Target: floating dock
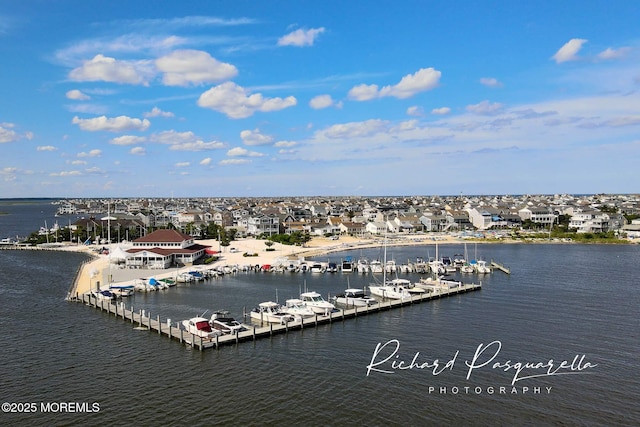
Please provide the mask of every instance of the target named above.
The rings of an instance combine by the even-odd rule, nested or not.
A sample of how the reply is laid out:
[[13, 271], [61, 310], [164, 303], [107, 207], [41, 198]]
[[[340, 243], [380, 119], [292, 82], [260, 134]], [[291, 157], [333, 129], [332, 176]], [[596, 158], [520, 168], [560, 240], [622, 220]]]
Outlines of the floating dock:
[[490, 264], [492, 268], [497, 269], [507, 274], [510, 274], [510, 268], [507, 267], [492, 260]]
[[73, 301], [82, 303], [121, 318], [130, 323], [135, 327], [142, 327], [161, 336], [165, 336], [200, 350], [212, 348], [270, 337], [274, 335], [335, 322], [388, 310], [404, 306], [420, 303], [481, 289], [482, 284], [465, 284], [450, 288], [439, 288], [432, 292], [428, 292], [403, 299], [383, 301], [373, 306], [365, 307], [339, 308], [325, 315], [318, 314], [314, 317], [298, 320], [284, 324], [277, 324], [271, 323], [265, 326], [248, 325], [248, 329], [234, 334], [216, 336], [211, 339], [203, 338], [190, 333], [183, 329], [179, 323], [174, 323], [169, 319], [162, 320], [159, 314], [152, 318], [151, 314], [142, 310], [136, 311], [132, 304], [127, 308], [124, 301], [116, 301], [98, 300], [90, 294], [82, 294], [67, 298], [68, 301]]

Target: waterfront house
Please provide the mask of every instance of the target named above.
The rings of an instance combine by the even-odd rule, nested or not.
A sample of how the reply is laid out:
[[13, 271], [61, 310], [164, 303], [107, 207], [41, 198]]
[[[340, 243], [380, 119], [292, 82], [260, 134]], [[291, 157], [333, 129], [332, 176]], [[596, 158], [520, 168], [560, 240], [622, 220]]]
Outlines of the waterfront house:
[[133, 241], [133, 248], [126, 251], [131, 255], [126, 260], [126, 266], [130, 268], [167, 268], [173, 264], [180, 265], [190, 265], [205, 254], [205, 250], [208, 246], [197, 244], [192, 236], [180, 232], [176, 230], [166, 229], [161, 229], [139, 238]]

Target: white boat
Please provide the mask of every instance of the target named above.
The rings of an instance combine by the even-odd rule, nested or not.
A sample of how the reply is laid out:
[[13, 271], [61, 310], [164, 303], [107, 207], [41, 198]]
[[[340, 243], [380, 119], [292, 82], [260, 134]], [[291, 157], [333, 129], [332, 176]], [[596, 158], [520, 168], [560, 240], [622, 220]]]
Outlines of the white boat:
[[371, 273], [382, 273], [384, 269], [383, 270], [382, 263], [378, 260], [372, 260], [369, 265]]
[[355, 288], [350, 288], [345, 290], [343, 294], [339, 294], [334, 297], [333, 300], [335, 303], [349, 307], [363, 307], [378, 304], [378, 302], [376, 299], [366, 295], [364, 290]]
[[203, 317], [194, 317], [187, 320], [183, 320], [182, 323], [187, 333], [194, 335], [198, 337], [209, 339], [213, 338], [217, 335], [222, 335], [222, 331], [215, 330], [210, 326], [209, 320]]
[[491, 273], [491, 269], [487, 266], [486, 261], [482, 260], [477, 260], [475, 267], [476, 273], [481, 274], [486, 274]]
[[108, 289], [117, 296], [122, 297], [126, 297], [130, 296], [134, 293], [134, 289], [135, 290], [133, 285], [113, 285]]
[[310, 268], [310, 272], [313, 273], [324, 273], [326, 269], [321, 263], [313, 263]]
[[328, 315], [328, 313], [334, 310], [335, 306], [331, 303], [325, 300], [319, 293], [311, 291], [300, 294], [300, 298], [306, 306], [307, 306], [316, 313], [324, 315]]
[[236, 334], [239, 332], [246, 330], [246, 328], [239, 322], [232, 317], [230, 317], [228, 311], [220, 311], [213, 313], [208, 323], [215, 329], [219, 331], [223, 334]]
[[310, 307], [306, 306], [302, 300], [298, 299], [288, 299], [282, 307], [282, 311], [295, 317], [298, 319], [301, 318], [306, 318], [315, 316], [316, 314]]
[[435, 279], [430, 277], [425, 279], [421, 279], [415, 286], [426, 290], [432, 292], [438, 289], [449, 289], [459, 287], [464, 284], [460, 281], [447, 279], [441, 276]]
[[99, 301], [111, 301], [116, 299], [117, 297], [115, 293], [108, 290], [100, 290], [102, 291], [97, 291], [92, 293], [93, 296]]
[[365, 258], [360, 258], [357, 262], [356, 269], [358, 273], [365, 274], [369, 272], [370, 270], [369, 261]]
[[344, 273], [349, 273], [353, 271], [353, 264], [352, 259], [349, 255], [349, 257], [345, 257], [347, 258], [343, 260], [341, 266], [341, 271]]
[[295, 320], [294, 316], [283, 311], [281, 306], [277, 303], [270, 301], [261, 303], [251, 311], [250, 316], [253, 319], [262, 322], [277, 323], [284, 324]]
[[181, 273], [176, 276], [176, 282], [181, 283], [190, 283], [195, 281], [195, 277], [192, 275], [188, 273]]

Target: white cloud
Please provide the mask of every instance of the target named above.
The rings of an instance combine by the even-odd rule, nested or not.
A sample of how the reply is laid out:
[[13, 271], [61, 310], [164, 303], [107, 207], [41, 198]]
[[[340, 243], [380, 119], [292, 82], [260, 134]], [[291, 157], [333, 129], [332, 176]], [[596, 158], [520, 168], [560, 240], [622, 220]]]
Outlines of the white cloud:
[[284, 98], [264, 98], [261, 93], [250, 94], [249, 91], [232, 82], [227, 82], [214, 87], [201, 94], [197, 102], [199, 106], [217, 111], [226, 114], [228, 117], [236, 119], [249, 117], [257, 111], [266, 112], [276, 111], [296, 105], [297, 101], [295, 97], [291, 96]]
[[623, 47], [618, 49], [608, 48], [598, 54], [598, 58], [603, 60], [607, 60], [618, 59], [623, 57], [627, 55], [631, 50], [631, 49], [627, 47]]
[[89, 98], [91, 97], [87, 95], [80, 91], [80, 90], [75, 89], [67, 92], [66, 93], [66, 97], [69, 99], [74, 100], [78, 100], [82, 101], [91, 99]]
[[6, 167], [2, 169], [0, 169], [0, 176], [2, 177], [3, 181], [10, 182], [15, 180], [18, 172], [18, 169], [14, 167]]
[[120, 116], [113, 118], [107, 118], [106, 116], [102, 116], [91, 119], [81, 119], [75, 116], [72, 121], [73, 124], [78, 124], [81, 129], [87, 131], [104, 131], [119, 132], [131, 130], [136, 130], [143, 131], [149, 128], [151, 122], [147, 119], [142, 120], [135, 118], [131, 118], [127, 116]]
[[422, 107], [418, 106], [412, 106], [407, 108], [406, 113], [407, 115], [419, 117], [424, 116], [424, 110]]
[[19, 140], [23, 138], [30, 140], [34, 137], [32, 132], [27, 132], [20, 134], [12, 129], [16, 126], [12, 123], [0, 123], [0, 143], [14, 142]]
[[171, 118], [175, 116], [175, 114], [171, 112], [166, 112], [157, 107], [153, 107], [151, 111], [143, 113], [143, 117], [147, 118], [160, 117], [167, 118]]
[[87, 165], [88, 163], [87, 161], [81, 160], [74, 160], [70, 161], [67, 161], [68, 164], [75, 165]]
[[63, 171], [55, 173], [50, 173], [50, 176], [57, 177], [72, 177], [79, 176], [83, 175], [81, 171], [75, 170], [71, 171]]
[[296, 146], [298, 143], [295, 141], [289, 141], [281, 140], [283, 141], [279, 141], [274, 144], [274, 147], [284, 147], [286, 148]]
[[206, 142], [199, 140], [197, 141], [189, 142], [185, 142], [171, 145], [169, 148], [170, 150], [179, 151], [203, 151], [220, 149], [226, 147], [226, 144], [216, 141]]
[[199, 162], [200, 165], [207, 166], [211, 164], [212, 160], [210, 157], [206, 157], [208, 158], [205, 158]]
[[450, 113], [451, 111], [452, 110], [448, 107], [442, 107], [438, 108], [435, 108], [431, 110], [431, 113], [437, 115], [445, 115]]
[[262, 134], [258, 128], [254, 130], [244, 130], [240, 132], [240, 136], [243, 141], [245, 145], [253, 146], [260, 145], [265, 145], [269, 144], [273, 141], [273, 137], [266, 135]]
[[251, 163], [251, 160], [242, 158], [244, 159], [228, 159], [222, 160], [218, 163], [221, 165], [239, 165]]
[[286, 35], [281, 37], [278, 41], [278, 46], [296, 46], [300, 47], [305, 46], [312, 46], [319, 35], [325, 31], [324, 26], [319, 28], [311, 29], [307, 30], [299, 29], [292, 32]]
[[503, 84], [495, 78], [485, 77], [484, 77], [480, 79], [480, 83], [485, 86], [493, 88], [496, 88], [503, 87]]
[[427, 68], [423, 68], [412, 74], [404, 76], [398, 84], [385, 86], [378, 90], [378, 86], [374, 84], [370, 85], [363, 84], [355, 86], [349, 91], [348, 95], [350, 99], [358, 101], [363, 101], [390, 96], [396, 98], [403, 99], [411, 97], [418, 93], [432, 89], [438, 86], [441, 75], [440, 71], [436, 70], [432, 67]]
[[207, 52], [195, 50], [177, 50], [156, 60], [156, 65], [159, 71], [164, 72], [163, 81], [164, 84], [170, 86], [185, 86], [216, 82], [227, 80], [235, 77], [238, 73], [237, 68], [230, 64], [221, 62], [210, 56]]
[[569, 41], [558, 50], [552, 57], [557, 63], [561, 63], [569, 61], [573, 61], [578, 59], [577, 53], [581, 50], [583, 44], [587, 42], [587, 39], [582, 39], [574, 38]]
[[149, 138], [150, 141], [170, 145], [170, 150], [181, 151], [200, 151], [220, 149], [226, 147], [226, 144], [222, 142], [216, 141], [205, 142], [191, 131], [181, 132], [177, 132], [173, 130], [152, 134]]
[[130, 154], [135, 155], [145, 155], [146, 153], [146, 149], [143, 147], [137, 146], [139, 147], [134, 147], [130, 150]]
[[39, 146], [35, 149], [38, 151], [56, 151], [57, 149], [56, 147], [49, 145], [47, 146]]
[[77, 154], [77, 157], [81, 158], [92, 157], [97, 157], [101, 156], [102, 152], [100, 149], [94, 149], [87, 152], [81, 152]]
[[190, 162], [179, 162], [175, 164], [176, 167], [181, 168], [188, 167], [190, 166]]
[[360, 122], [353, 122], [334, 125], [320, 131], [316, 132], [316, 136], [321, 136], [331, 139], [339, 139], [358, 138], [368, 136], [379, 132], [387, 127], [390, 122], [378, 119], [372, 119]]
[[236, 147], [227, 151], [227, 155], [230, 157], [263, 157], [264, 155], [265, 154], [257, 152], [251, 151], [250, 151], [242, 147]]
[[477, 104], [467, 106], [466, 110], [473, 113], [483, 115], [492, 115], [498, 113], [502, 109], [503, 105], [499, 103], [492, 103], [487, 100], [485, 100]]
[[139, 144], [147, 141], [146, 137], [137, 136], [129, 135], [123, 135], [110, 140], [109, 143], [115, 145], [122, 145], [122, 146]]
[[320, 95], [313, 98], [309, 101], [309, 106], [314, 109], [322, 109], [334, 106], [337, 108], [342, 108], [342, 102], [338, 102], [334, 101], [330, 95], [324, 94], [325, 95]]
[[101, 81], [125, 84], [142, 85], [148, 85], [148, 83], [155, 73], [149, 61], [139, 61], [135, 62], [129, 61], [119, 61], [114, 58], [108, 57], [98, 54], [92, 59], [84, 62], [82, 66], [74, 69], [69, 73], [69, 78], [74, 81]]

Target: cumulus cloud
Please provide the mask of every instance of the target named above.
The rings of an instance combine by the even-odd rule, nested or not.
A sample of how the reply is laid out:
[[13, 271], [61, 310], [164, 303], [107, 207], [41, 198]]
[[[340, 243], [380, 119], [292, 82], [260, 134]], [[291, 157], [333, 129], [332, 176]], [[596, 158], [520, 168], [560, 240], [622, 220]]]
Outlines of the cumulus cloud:
[[207, 166], [211, 164], [212, 160], [210, 157], [206, 157], [208, 158], [205, 158], [199, 162], [200, 165]]
[[448, 107], [442, 107], [438, 108], [435, 108], [431, 110], [431, 113], [437, 115], [445, 115], [450, 113], [451, 111], [452, 110]]
[[87, 131], [102, 131], [119, 132], [133, 130], [143, 131], [149, 128], [151, 122], [147, 119], [141, 120], [137, 118], [131, 118], [127, 116], [120, 116], [113, 118], [107, 118], [106, 116], [102, 116], [91, 119], [80, 119], [79, 117], [75, 116], [72, 121], [73, 124], [79, 125], [80, 129]]
[[146, 154], [146, 149], [143, 147], [137, 146], [139, 147], [133, 147], [129, 152], [130, 154], [135, 155], [139, 155], [141, 156]]
[[261, 157], [265, 155], [262, 153], [257, 152], [253, 151], [250, 151], [242, 147], [236, 147], [227, 151], [227, 156], [232, 157]]
[[123, 84], [146, 85], [155, 73], [151, 64], [147, 61], [139, 61], [135, 62], [129, 61], [120, 61], [113, 58], [98, 54], [93, 59], [86, 61], [79, 67], [72, 70], [69, 74], [69, 78], [74, 81], [103, 81]]
[[15, 180], [18, 172], [18, 169], [14, 167], [6, 167], [2, 169], [0, 169], [0, 176], [2, 177], [3, 181], [10, 182]]
[[562, 46], [552, 57], [556, 62], [556, 63], [560, 63], [577, 60], [578, 58], [577, 54], [581, 49], [583, 44], [588, 40], [575, 38], [569, 41]]
[[484, 77], [480, 79], [480, 83], [485, 86], [493, 88], [498, 88], [503, 86], [503, 84], [495, 78], [485, 77]]
[[56, 151], [57, 149], [56, 147], [49, 145], [45, 146], [39, 146], [35, 149], [38, 151]]
[[109, 143], [115, 145], [120, 145], [124, 146], [129, 145], [133, 145], [143, 143], [146, 141], [146, 137], [135, 136], [131, 135], [123, 135], [110, 140]]
[[279, 46], [295, 46], [299, 47], [308, 46], [312, 46], [319, 35], [325, 31], [325, 27], [319, 27], [321, 28], [309, 29], [310, 30], [299, 29], [279, 38], [278, 43]]
[[33, 132], [26, 132], [22, 134], [19, 133], [14, 130], [15, 126], [13, 123], [0, 123], [0, 143], [14, 142], [24, 138], [31, 140], [33, 137]]
[[175, 116], [175, 114], [171, 112], [162, 111], [161, 109], [157, 107], [153, 107], [151, 111], [143, 113], [143, 117], [148, 118], [158, 117], [167, 118], [171, 118]]
[[176, 167], [181, 168], [188, 167], [190, 166], [190, 162], [179, 162], [175, 164]]
[[353, 122], [341, 124], [336, 124], [318, 132], [316, 135], [332, 139], [342, 139], [366, 137], [374, 134], [383, 130], [388, 126], [389, 122], [378, 119], [373, 119], [360, 122]]
[[276, 111], [296, 105], [297, 101], [295, 97], [291, 96], [284, 98], [264, 98], [261, 93], [250, 94], [249, 91], [232, 82], [226, 82], [202, 93], [197, 102], [199, 106], [226, 114], [228, 117], [236, 119], [249, 117], [257, 111], [266, 112]]
[[168, 149], [178, 151], [201, 151], [221, 149], [226, 147], [226, 144], [216, 141], [205, 142], [191, 131], [181, 132], [177, 132], [172, 130], [152, 134], [148, 139], [153, 142], [171, 145]]
[[240, 136], [243, 141], [245, 145], [253, 146], [260, 145], [265, 145], [269, 144], [273, 141], [273, 137], [261, 133], [259, 129], [253, 130], [245, 130], [241, 131]]
[[237, 68], [230, 64], [221, 62], [210, 56], [207, 52], [196, 50], [177, 50], [156, 60], [156, 66], [158, 70], [164, 74], [162, 79], [164, 84], [170, 86], [185, 86], [216, 82], [227, 80], [235, 77], [238, 73]]
[[405, 75], [398, 84], [385, 86], [379, 89], [375, 84], [369, 85], [363, 84], [353, 87], [348, 94], [349, 99], [359, 101], [363, 101], [390, 96], [396, 98], [403, 99], [411, 97], [418, 93], [432, 89], [438, 86], [441, 75], [440, 71], [436, 70], [432, 67], [427, 68], [422, 68], [413, 74]]
[[82, 172], [77, 170], [73, 170], [71, 171], [65, 171], [50, 173], [50, 176], [57, 177], [70, 177], [81, 176]]
[[467, 111], [477, 114], [482, 115], [490, 115], [498, 113], [502, 109], [503, 105], [499, 103], [492, 103], [487, 100], [485, 100], [477, 104], [469, 105], [466, 108]]
[[73, 100], [77, 100], [82, 101], [91, 99], [89, 98], [91, 97], [87, 95], [80, 91], [80, 90], [75, 89], [66, 92], [66, 98]]
[[342, 108], [342, 102], [338, 102], [334, 101], [330, 95], [326, 94], [320, 95], [315, 97], [310, 100], [309, 106], [314, 109], [322, 109], [334, 106], [337, 108]]

